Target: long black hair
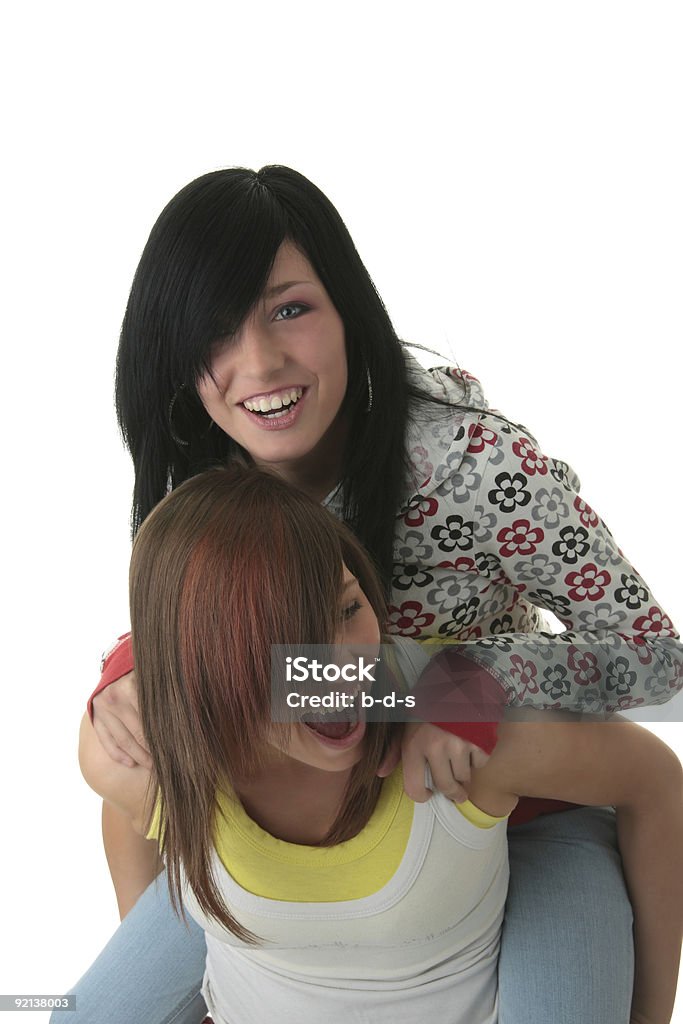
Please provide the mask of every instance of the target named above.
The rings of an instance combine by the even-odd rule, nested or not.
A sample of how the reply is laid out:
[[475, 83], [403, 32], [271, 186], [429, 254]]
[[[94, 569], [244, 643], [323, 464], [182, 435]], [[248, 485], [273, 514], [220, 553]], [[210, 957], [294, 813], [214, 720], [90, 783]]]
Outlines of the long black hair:
[[[122, 327], [116, 370], [116, 411], [123, 438], [132, 455], [135, 471], [132, 517], [133, 533], [168, 490], [216, 461], [226, 461], [241, 450], [235, 442], [211, 422], [198, 397], [195, 385], [209, 369], [211, 349], [217, 340], [236, 332], [262, 293], [280, 245], [288, 239], [308, 258], [344, 323], [349, 383], [344, 401], [349, 427], [342, 471], [343, 517], [371, 554], [387, 589], [390, 582], [394, 520], [400, 503], [405, 469], [404, 437], [410, 402], [430, 397], [409, 383], [402, 346], [385, 308], [339, 214], [324, 194], [303, 175], [285, 166], [271, 165], [257, 171], [235, 167], [205, 174], [185, 186], [165, 207], [153, 228], [137, 268]], [[368, 412], [368, 370], [372, 383], [372, 410]]]

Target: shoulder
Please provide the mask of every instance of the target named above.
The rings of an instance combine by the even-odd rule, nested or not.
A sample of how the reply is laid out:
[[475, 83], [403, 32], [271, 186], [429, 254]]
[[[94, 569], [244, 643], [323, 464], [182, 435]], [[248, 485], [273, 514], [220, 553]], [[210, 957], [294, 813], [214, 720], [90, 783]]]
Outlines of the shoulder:
[[[410, 515], [413, 507], [446, 500], [461, 507], [476, 499], [486, 506], [500, 493], [523, 489], [522, 499], [528, 502], [536, 492], [552, 492], [555, 501], [565, 492], [579, 493], [581, 481], [570, 465], [543, 452], [537, 439], [526, 425], [510, 420], [500, 411], [489, 406], [480, 381], [463, 369], [444, 366], [426, 370], [412, 360], [408, 364], [408, 379], [422, 394], [436, 399], [413, 403], [406, 433], [406, 451], [409, 477], [400, 516]], [[431, 507], [426, 510], [429, 515], [435, 514]]]
[[472, 374], [458, 366], [438, 365], [428, 368], [423, 366], [406, 350], [404, 354], [406, 373], [406, 382], [414, 394], [435, 399], [434, 403], [426, 408], [433, 410], [433, 418], [427, 415], [426, 419], [439, 419], [439, 410], [446, 408], [472, 408], [475, 412], [489, 408], [481, 382]]
[[527, 426], [511, 421], [496, 410], [488, 410], [482, 415], [479, 426], [482, 440], [486, 440], [490, 447], [488, 466], [493, 471], [500, 467], [513, 472], [521, 473], [530, 481], [560, 484], [564, 489], [576, 491], [580, 490], [580, 480], [573, 468], [566, 462], [545, 454], [536, 438]]
[[417, 495], [424, 495], [435, 489], [445, 470], [449, 471], [460, 462], [468, 447], [470, 437], [483, 411], [488, 408], [480, 382], [470, 374], [456, 367], [441, 366], [425, 369], [406, 353], [407, 380], [413, 391], [405, 437], [406, 455], [408, 471], [404, 507]]

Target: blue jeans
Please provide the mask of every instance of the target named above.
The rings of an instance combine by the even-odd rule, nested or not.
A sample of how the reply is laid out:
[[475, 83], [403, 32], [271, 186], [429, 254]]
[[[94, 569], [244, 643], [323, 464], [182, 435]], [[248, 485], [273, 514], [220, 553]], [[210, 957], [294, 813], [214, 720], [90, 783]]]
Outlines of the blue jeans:
[[89, 969], [69, 992], [76, 995], [76, 1010], [65, 1015], [55, 1010], [50, 1019], [51, 1024], [200, 1024], [207, 1012], [200, 990], [205, 966], [206, 948], [203, 931], [188, 914], [185, 922], [177, 916], [171, 905], [164, 871], [145, 891]]
[[499, 964], [499, 1024], [629, 1024], [634, 974], [633, 918], [616, 841], [616, 816], [611, 808], [585, 808], [545, 816], [509, 829], [510, 880]]
[[[616, 845], [615, 814], [607, 808], [587, 808], [545, 816], [509, 830], [511, 876], [499, 967], [501, 1024], [628, 1024], [633, 982], [632, 914]], [[173, 914], [163, 874], [142, 896], [88, 972], [71, 990], [77, 997], [77, 1008], [65, 1024], [200, 1024], [206, 1012], [199, 990], [204, 970], [205, 946], [202, 931], [188, 918], [187, 926]], [[66, 1018], [54, 1012], [50, 1024], [62, 1024]]]

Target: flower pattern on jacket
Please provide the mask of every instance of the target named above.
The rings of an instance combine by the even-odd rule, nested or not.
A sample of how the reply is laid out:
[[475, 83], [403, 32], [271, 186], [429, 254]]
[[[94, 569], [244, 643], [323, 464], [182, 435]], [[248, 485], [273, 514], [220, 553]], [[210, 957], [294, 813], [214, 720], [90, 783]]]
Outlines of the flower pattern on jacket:
[[[502, 687], [502, 697], [508, 704], [599, 713], [665, 702], [683, 687], [683, 648], [671, 620], [653, 598], [650, 589], [616, 545], [603, 520], [579, 494], [580, 481], [568, 463], [546, 456], [526, 427], [511, 423], [487, 406], [480, 383], [471, 375], [446, 367], [425, 371], [408, 355], [409, 373], [421, 388], [455, 403], [448, 407], [435, 404], [428, 416], [423, 405], [408, 425], [407, 444], [411, 466], [404, 499], [396, 520], [394, 592], [390, 612], [390, 632], [421, 640], [459, 641], [459, 650], [488, 671]], [[549, 610], [562, 621], [566, 631], [553, 635], [543, 621], [542, 610]], [[463, 382], [468, 383], [467, 409], [456, 407], [463, 400]]]

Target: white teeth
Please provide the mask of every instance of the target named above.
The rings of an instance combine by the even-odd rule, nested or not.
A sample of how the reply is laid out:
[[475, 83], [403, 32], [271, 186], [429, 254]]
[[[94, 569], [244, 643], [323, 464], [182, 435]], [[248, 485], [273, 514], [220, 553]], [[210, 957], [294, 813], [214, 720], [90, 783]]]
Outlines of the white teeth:
[[291, 404], [295, 404], [302, 396], [303, 390], [300, 386], [283, 392], [245, 401], [243, 403], [244, 407], [249, 411], [262, 413], [275, 412]]
[[355, 722], [358, 716], [357, 711], [357, 698], [361, 690], [360, 684], [356, 684], [343, 691], [351, 701], [350, 707], [344, 708], [327, 708], [323, 707], [315, 709], [314, 720], [319, 721], [327, 718], [336, 716], [342, 720], [346, 720]]
[[353, 714], [354, 708], [324, 709], [315, 709], [315, 715], [310, 717], [315, 721], [320, 721], [327, 718], [335, 718], [341, 721], [355, 721], [357, 715]]

